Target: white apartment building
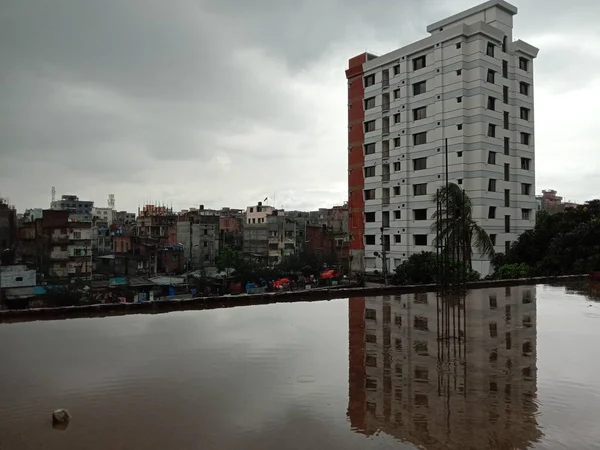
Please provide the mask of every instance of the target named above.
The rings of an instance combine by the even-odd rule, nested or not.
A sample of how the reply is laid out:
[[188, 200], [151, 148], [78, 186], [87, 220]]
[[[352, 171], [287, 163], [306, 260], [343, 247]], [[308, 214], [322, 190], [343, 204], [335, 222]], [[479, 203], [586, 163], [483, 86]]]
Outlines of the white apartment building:
[[[349, 99], [349, 205], [352, 269], [360, 271], [382, 270], [382, 260], [373, 255], [386, 247], [388, 268], [392, 270], [413, 253], [433, 250], [432, 216], [436, 207], [431, 198], [444, 181], [445, 144], [447, 140], [449, 181], [460, 185], [470, 197], [473, 207], [473, 219], [488, 232], [497, 252], [503, 252], [518, 235], [534, 226], [536, 208], [535, 183], [533, 59], [538, 55], [538, 49], [520, 40], [513, 40], [513, 18], [517, 13], [517, 8], [501, 0], [492, 0], [428, 26], [429, 37], [378, 57], [365, 53], [351, 59], [347, 71]], [[473, 267], [483, 275], [490, 272], [489, 260], [474, 254]]]
[[103, 222], [107, 222], [109, 226], [114, 222], [114, 218], [115, 212], [112, 208], [108, 207], [92, 207], [92, 217]]

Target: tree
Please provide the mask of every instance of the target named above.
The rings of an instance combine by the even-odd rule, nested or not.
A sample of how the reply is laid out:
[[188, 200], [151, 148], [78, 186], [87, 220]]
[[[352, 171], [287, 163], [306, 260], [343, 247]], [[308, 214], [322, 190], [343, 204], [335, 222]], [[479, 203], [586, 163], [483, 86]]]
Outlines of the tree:
[[433, 215], [434, 222], [430, 228], [438, 235], [433, 244], [437, 246], [447, 241], [446, 250], [451, 257], [456, 256], [457, 261], [464, 261], [472, 269], [473, 248], [477, 249], [481, 255], [491, 258], [494, 254], [493, 244], [487, 232], [474, 221], [472, 217], [473, 210], [471, 201], [466, 192], [454, 183], [450, 183], [441, 188], [433, 196], [433, 203], [441, 205], [441, 209], [436, 211]]

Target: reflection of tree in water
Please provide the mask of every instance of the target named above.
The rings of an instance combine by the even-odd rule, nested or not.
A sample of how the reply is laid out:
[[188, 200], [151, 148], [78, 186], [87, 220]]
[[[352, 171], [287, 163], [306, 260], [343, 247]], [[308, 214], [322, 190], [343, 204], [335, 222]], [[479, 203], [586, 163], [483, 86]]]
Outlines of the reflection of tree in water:
[[459, 302], [438, 302], [434, 293], [376, 297], [350, 303], [350, 386], [348, 416], [355, 431], [369, 435], [382, 431], [398, 439], [431, 449], [527, 448], [542, 436], [536, 421], [536, 321], [535, 286], [486, 289], [469, 292], [464, 305]]
[[572, 294], [581, 295], [587, 298], [592, 301], [600, 301], [600, 281], [590, 280], [585, 279], [585, 280], [572, 281], [559, 285], [564, 286], [567, 294]]

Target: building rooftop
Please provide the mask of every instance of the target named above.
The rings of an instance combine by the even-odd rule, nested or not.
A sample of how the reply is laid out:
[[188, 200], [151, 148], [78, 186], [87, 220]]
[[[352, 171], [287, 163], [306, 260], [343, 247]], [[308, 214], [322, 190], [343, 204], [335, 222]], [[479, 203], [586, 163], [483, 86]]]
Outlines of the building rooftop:
[[512, 15], [516, 15], [518, 11], [516, 7], [502, 0], [490, 0], [486, 2], [441, 20], [432, 24], [427, 27], [427, 32], [431, 33], [439, 29], [456, 22], [461, 21], [468, 17], [494, 7], [499, 7]]

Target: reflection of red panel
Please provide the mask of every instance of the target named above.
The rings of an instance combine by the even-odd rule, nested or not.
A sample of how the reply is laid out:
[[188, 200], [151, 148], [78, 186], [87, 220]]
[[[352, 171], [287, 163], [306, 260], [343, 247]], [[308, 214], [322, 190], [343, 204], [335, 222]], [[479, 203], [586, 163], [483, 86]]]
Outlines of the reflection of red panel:
[[366, 378], [365, 357], [365, 325], [364, 321], [365, 307], [365, 298], [352, 298], [348, 300], [349, 304], [349, 399], [347, 415], [350, 421], [352, 427], [358, 431], [362, 431], [366, 429], [366, 401], [365, 382]]
[[349, 220], [350, 248], [354, 250], [364, 250], [364, 223], [363, 219], [364, 213], [364, 199], [363, 195], [364, 183], [364, 176], [363, 172], [364, 162], [363, 146], [364, 142], [364, 133], [363, 124], [365, 115], [364, 110], [363, 64], [366, 60], [366, 52], [349, 60], [349, 69], [345, 72], [348, 80], [348, 146], [349, 150], [348, 157], [348, 190]]

